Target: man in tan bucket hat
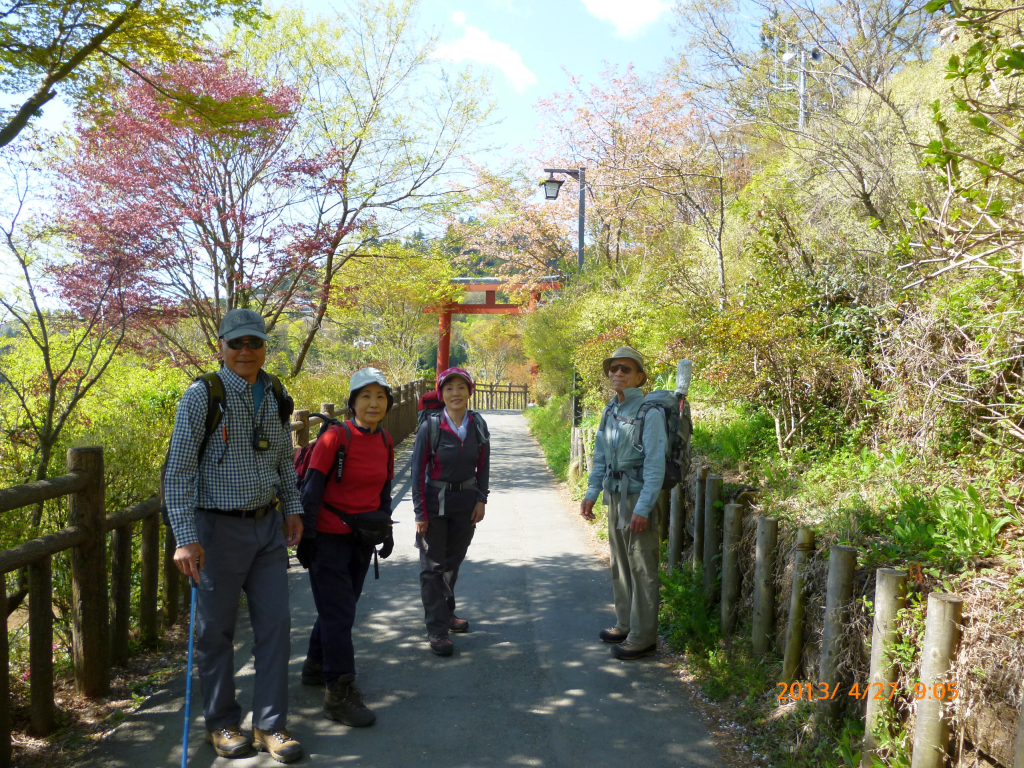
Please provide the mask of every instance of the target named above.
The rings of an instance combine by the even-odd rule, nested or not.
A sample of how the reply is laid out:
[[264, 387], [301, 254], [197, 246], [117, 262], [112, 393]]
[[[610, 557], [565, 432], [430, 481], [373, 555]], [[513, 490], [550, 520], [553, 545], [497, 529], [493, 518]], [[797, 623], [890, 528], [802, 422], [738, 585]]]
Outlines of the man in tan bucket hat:
[[637, 417], [645, 398], [640, 388], [647, 380], [643, 357], [634, 347], [622, 346], [603, 361], [603, 369], [615, 394], [606, 406], [596, 436], [593, 465], [585, 497], [581, 504], [581, 516], [592, 521], [594, 504], [602, 491], [608, 512], [609, 537], [616, 625], [600, 632], [600, 638], [612, 645], [612, 655], [619, 659], [631, 660], [655, 654], [656, 646], [660, 581], [658, 575], [659, 541], [657, 525], [650, 520], [664, 480], [666, 431], [664, 416], [659, 408], [651, 408]]

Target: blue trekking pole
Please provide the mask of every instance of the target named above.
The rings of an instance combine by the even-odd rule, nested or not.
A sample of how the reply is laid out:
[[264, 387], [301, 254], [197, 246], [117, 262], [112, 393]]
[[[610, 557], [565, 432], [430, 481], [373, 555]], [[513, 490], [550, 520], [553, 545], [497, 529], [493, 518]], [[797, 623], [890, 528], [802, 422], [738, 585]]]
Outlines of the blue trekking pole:
[[187, 768], [188, 756], [188, 747], [190, 724], [190, 708], [192, 684], [192, 673], [194, 642], [194, 624], [198, 590], [196, 582], [190, 576], [191, 592], [191, 599], [189, 625], [189, 638], [187, 660], [187, 670], [184, 709], [184, 729], [182, 745], [182, 753], [181, 768]]

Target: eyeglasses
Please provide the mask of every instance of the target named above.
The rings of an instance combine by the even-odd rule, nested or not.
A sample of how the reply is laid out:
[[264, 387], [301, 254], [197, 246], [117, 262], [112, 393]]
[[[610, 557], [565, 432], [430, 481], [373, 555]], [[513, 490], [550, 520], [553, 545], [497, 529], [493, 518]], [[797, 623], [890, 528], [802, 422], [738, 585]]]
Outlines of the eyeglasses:
[[241, 350], [242, 348], [247, 346], [250, 350], [256, 350], [262, 348], [265, 343], [264, 339], [249, 337], [247, 338], [239, 338], [226, 341], [227, 346], [233, 350]]
[[634, 369], [630, 365], [617, 364], [613, 364], [609, 366], [609, 373], [616, 373], [621, 372], [627, 374], [631, 373]]

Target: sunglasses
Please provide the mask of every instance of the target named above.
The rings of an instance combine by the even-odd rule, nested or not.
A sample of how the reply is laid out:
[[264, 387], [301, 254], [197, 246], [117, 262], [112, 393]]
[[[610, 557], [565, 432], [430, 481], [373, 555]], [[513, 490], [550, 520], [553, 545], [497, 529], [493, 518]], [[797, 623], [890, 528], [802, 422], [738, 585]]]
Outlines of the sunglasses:
[[613, 364], [609, 366], [609, 373], [616, 373], [620, 372], [628, 374], [634, 371], [632, 367], [628, 365], [618, 364]]
[[250, 350], [256, 350], [262, 348], [266, 342], [262, 339], [249, 337], [251, 338], [239, 338], [226, 341], [227, 346], [233, 350], [241, 350], [242, 348], [247, 346]]

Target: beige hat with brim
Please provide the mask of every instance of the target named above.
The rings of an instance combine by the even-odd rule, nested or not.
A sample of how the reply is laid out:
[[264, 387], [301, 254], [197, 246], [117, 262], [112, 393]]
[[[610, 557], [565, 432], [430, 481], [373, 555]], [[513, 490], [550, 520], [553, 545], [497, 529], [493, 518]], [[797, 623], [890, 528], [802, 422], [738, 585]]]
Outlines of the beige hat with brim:
[[640, 371], [646, 375], [643, 356], [635, 349], [629, 346], [623, 346], [616, 349], [610, 357], [604, 359], [603, 364], [604, 375], [609, 376], [609, 369], [611, 364], [614, 359], [623, 358], [631, 359], [637, 363]]

